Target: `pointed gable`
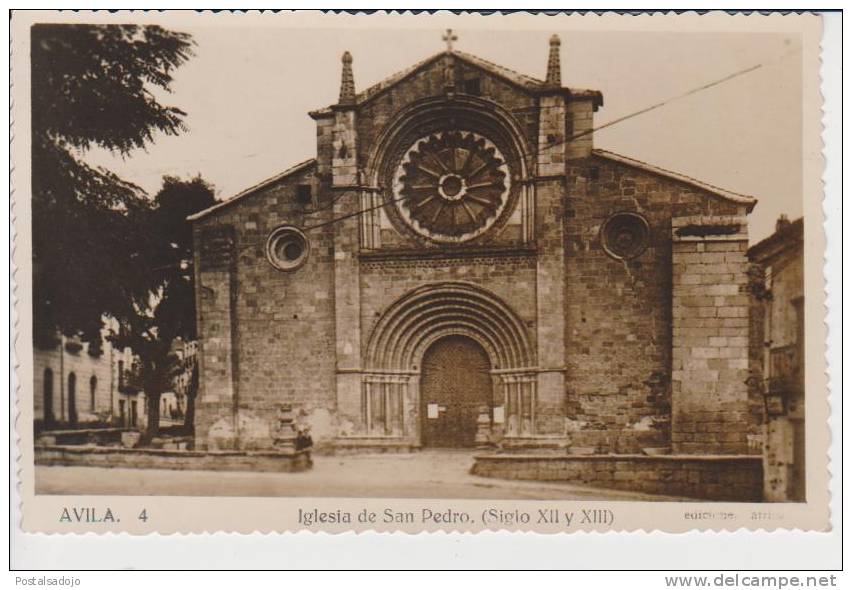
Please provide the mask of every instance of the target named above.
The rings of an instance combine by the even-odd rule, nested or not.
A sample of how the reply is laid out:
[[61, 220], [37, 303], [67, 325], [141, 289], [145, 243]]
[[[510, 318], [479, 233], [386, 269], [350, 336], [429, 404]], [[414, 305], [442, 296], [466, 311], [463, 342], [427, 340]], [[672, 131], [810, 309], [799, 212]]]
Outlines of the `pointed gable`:
[[266, 179], [254, 185], [227, 199], [220, 201], [208, 208], [193, 214], [187, 217], [187, 221], [196, 221], [215, 214], [240, 202], [247, 198], [260, 193], [277, 185], [287, 182], [308, 172], [313, 173], [316, 167], [316, 159], [312, 158], [296, 165], [272, 177]]
[[[355, 96], [354, 102], [355, 106], [361, 106], [382, 95], [399, 85], [425, 71], [433, 68], [443, 69], [442, 62], [444, 58], [449, 57], [455, 61], [454, 65], [475, 69], [481, 73], [492, 77], [513, 87], [518, 90], [531, 94], [546, 90], [553, 90], [545, 81], [522, 74], [474, 55], [455, 50], [437, 53], [410, 66], [369, 87]], [[602, 105], [603, 101], [601, 93], [597, 91], [581, 89], [567, 89], [573, 96], [588, 96], [594, 99], [596, 107]], [[328, 116], [332, 113], [332, 106], [309, 112], [313, 118]]]
[[646, 172], [656, 176], [663, 177], [705, 192], [726, 201], [739, 205], [744, 205], [749, 213], [758, 202], [755, 197], [734, 192], [688, 176], [677, 172], [672, 171], [638, 160], [603, 149], [594, 149], [592, 153], [597, 156], [616, 163]]

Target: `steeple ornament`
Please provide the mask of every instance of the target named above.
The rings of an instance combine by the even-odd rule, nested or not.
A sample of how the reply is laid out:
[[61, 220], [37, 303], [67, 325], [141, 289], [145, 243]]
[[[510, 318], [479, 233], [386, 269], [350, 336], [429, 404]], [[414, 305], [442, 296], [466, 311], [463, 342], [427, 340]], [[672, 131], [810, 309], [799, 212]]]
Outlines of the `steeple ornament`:
[[342, 56], [342, 73], [339, 100], [339, 104], [354, 104], [355, 100], [355, 87], [352, 66], [353, 58], [347, 50]]
[[560, 51], [561, 40], [558, 35], [555, 34], [550, 37], [550, 48], [547, 68], [546, 83], [551, 86], [557, 87], [561, 87], [561, 74]]
[[447, 47], [446, 51], [451, 53], [454, 49], [453, 48], [453, 42], [458, 40], [457, 36], [452, 29], [447, 29], [445, 34], [442, 37], [443, 41], [445, 41]]

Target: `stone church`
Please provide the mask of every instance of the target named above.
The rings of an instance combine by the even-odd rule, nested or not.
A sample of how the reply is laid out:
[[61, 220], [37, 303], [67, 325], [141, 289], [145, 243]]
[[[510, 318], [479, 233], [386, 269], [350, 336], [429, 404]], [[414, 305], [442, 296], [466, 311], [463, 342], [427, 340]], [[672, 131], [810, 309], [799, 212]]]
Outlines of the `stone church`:
[[559, 37], [542, 44], [543, 81], [454, 49], [448, 32], [447, 49], [357, 93], [350, 54], [343, 53], [339, 102], [309, 113], [316, 123], [316, 156], [193, 216], [200, 350], [200, 387], [195, 424], [198, 449], [275, 449], [282, 413], [309, 430], [317, 446], [354, 449], [491, 446], [506, 449], [563, 449], [585, 453], [746, 454], [752, 423], [749, 407], [747, 216], [756, 200], [593, 146], [595, 115], [605, 104], [601, 92], [562, 85]]

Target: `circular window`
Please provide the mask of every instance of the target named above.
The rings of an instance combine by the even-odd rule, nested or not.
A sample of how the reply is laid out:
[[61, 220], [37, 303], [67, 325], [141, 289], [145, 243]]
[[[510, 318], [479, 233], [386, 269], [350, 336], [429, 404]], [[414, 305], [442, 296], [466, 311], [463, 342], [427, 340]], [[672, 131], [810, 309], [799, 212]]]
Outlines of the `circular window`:
[[283, 226], [274, 230], [267, 239], [266, 250], [267, 258], [271, 264], [280, 270], [294, 270], [298, 268], [306, 261], [310, 248], [309, 242], [305, 235], [297, 228], [290, 226]]
[[618, 213], [610, 217], [603, 225], [601, 231], [601, 240], [604, 250], [613, 257], [619, 259], [631, 259], [639, 256], [648, 248], [650, 237], [650, 231], [647, 221], [640, 215], [633, 213]]
[[501, 215], [507, 204], [511, 187], [509, 167], [496, 145], [486, 138], [473, 132], [436, 132], [419, 139], [405, 152], [393, 179], [394, 203], [405, 222], [423, 236], [438, 242], [460, 242], [477, 237], [490, 228]]

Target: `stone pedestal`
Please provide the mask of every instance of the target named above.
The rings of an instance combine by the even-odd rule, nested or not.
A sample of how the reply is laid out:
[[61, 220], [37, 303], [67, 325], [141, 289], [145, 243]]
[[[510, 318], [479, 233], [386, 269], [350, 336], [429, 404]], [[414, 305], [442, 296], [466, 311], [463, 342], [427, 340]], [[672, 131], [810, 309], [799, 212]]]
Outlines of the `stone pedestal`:
[[297, 434], [295, 428], [293, 411], [291, 406], [286, 405], [279, 408], [277, 418], [277, 426], [273, 441], [276, 449], [295, 452], [295, 442]]
[[135, 448], [139, 441], [141, 437], [141, 433], [134, 431], [130, 431], [126, 432], [121, 432], [121, 445], [126, 448]]
[[481, 449], [490, 447], [491, 441], [491, 420], [489, 407], [485, 406], [478, 407], [477, 429], [475, 437], [476, 446]]

